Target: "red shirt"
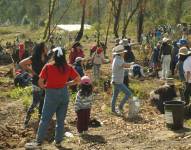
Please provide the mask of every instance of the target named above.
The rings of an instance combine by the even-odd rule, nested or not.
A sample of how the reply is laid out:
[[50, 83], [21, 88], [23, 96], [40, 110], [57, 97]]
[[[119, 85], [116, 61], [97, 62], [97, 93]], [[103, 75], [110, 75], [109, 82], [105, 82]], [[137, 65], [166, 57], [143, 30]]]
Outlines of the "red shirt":
[[55, 65], [51, 64], [46, 64], [41, 71], [40, 75], [38, 76], [41, 78], [45, 80], [46, 80], [45, 87], [48, 88], [62, 88], [66, 85], [66, 81], [67, 83], [70, 77], [70, 79], [75, 79], [78, 75], [78, 74], [72, 66], [67, 65], [65, 66], [65, 70], [63, 71], [59, 70]]
[[70, 53], [69, 56], [69, 63], [72, 64], [74, 63], [76, 58], [79, 57], [85, 58], [84, 57], [83, 49], [82, 51], [81, 48], [78, 52], [78, 50], [73, 48]]

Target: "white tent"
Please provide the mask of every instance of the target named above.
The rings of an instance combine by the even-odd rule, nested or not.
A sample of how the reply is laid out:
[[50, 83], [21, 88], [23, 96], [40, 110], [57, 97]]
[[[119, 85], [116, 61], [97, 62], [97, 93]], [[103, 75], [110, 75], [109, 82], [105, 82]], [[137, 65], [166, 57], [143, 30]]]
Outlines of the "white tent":
[[[81, 25], [79, 24], [60, 24], [62, 25], [57, 25], [57, 27], [61, 29], [69, 32], [74, 31], [79, 31], [81, 27]], [[92, 26], [87, 24], [84, 24], [84, 30], [89, 29], [91, 29]]]

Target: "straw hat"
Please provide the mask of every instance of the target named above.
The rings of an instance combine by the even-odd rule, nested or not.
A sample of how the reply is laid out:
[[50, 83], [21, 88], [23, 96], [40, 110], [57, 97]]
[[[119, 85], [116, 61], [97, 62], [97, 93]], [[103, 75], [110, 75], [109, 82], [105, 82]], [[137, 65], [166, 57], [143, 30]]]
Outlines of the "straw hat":
[[179, 55], [187, 55], [191, 54], [191, 50], [190, 52], [187, 47], [181, 47], [179, 50]]
[[113, 55], [120, 54], [126, 52], [124, 50], [124, 46], [120, 45], [119, 45], [113, 48]]
[[165, 43], [169, 41], [169, 39], [165, 37], [162, 39], [163, 43]]

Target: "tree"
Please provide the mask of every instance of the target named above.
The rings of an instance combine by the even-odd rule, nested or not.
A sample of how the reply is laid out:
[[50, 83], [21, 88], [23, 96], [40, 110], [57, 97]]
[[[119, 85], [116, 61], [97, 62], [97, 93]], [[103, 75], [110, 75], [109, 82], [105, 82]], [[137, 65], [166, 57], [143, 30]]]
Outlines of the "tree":
[[113, 10], [114, 21], [114, 25], [113, 32], [116, 38], [118, 38], [119, 37], [118, 32], [120, 19], [121, 9], [123, 1], [124, 0], [110, 0], [112, 4]]
[[[56, 0], [51, 1], [53, 0], [49, 0], [49, 13], [48, 20], [47, 24], [45, 28], [44, 35], [43, 39], [44, 39], [48, 40], [50, 36], [50, 31], [51, 21], [53, 14], [56, 1]], [[48, 32], [48, 36], [47, 34]]]
[[[141, 2], [141, 0], [138, 0], [138, 1], [135, 8], [133, 9], [127, 19], [124, 20], [124, 24], [122, 32], [122, 38], [125, 38], [126, 36], [127, 27], [130, 21], [137, 10], [138, 9]], [[126, 15], [125, 16], [126, 18]]]
[[80, 30], [77, 35], [75, 39], [75, 41], [80, 41], [83, 35], [84, 28], [85, 18], [86, 2], [86, 0], [81, 0], [81, 4], [83, 8], [81, 20], [81, 26]]
[[137, 20], [137, 41], [140, 42], [141, 42], [141, 35], [143, 32], [143, 26], [144, 18], [145, 8], [146, 0], [140, 0], [139, 10]]

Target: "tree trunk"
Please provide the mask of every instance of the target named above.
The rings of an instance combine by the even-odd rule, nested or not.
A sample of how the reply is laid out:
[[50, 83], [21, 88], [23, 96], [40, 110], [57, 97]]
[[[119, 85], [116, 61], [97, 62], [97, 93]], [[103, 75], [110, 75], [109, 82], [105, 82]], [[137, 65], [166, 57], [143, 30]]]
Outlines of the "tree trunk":
[[123, 0], [118, 0], [118, 6], [116, 7], [117, 6], [113, 6], [114, 8], [114, 27], [113, 31], [116, 38], [120, 37], [119, 36], [118, 34], [119, 24], [121, 11], [121, 7], [123, 2]]
[[128, 18], [124, 24], [124, 26], [122, 32], [122, 38], [125, 38], [126, 37], [126, 33], [127, 27], [130, 21], [137, 10], [138, 9], [141, 2], [141, 0], [138, 0], [136, 7], [134, 8]]
[[182, 12], [182, 8], [183, 0], [176, 0], [176, 13], [175, 20], [176, 24], [180, 23], [181, 22], [180, 19], [181, 21]]
[[81, 21], [81, 26], [80, 30], [77, 35], [75, 39], [75, 41], [80, 41], [83, 35], [84, 28], [85, 16], [86, 2], [86, 0], [84, 0], [83, 3], [83, 9]]
[[141, 42], [141, 34], [143, 33], [143, 29], [144, 15], [144, 10], [145, 8], [144, 7], [143, 0], [141, 0], [140, 9], [138, 14], [137, 27], [137, 41], [140, 42]]
[[106, 56], [106, 51], [108, 38], [109, 32], [110, 27], [112, 19], [112, 8], [111, 6], [111, 10], [109, 14], [108, 26], [107, 27], [106, 36], [104, 46], [104, 56]]
[[97, 0], [98, 12], [97, 11], [98, 15], [97, 13], [98, 17], [98, 25], [97, 34], [98, 32], [97, 39], [97, 44], [99, 47], [100, 43], [100, 26], [101, 22], [100, 17], [100, 4], [99, 0]]
[[[47, 24], [45, 28], [44, 35], [43, 39], [46, 39], [46, 41], [49, 39], [50, 35], [50, 31], [51, 19], [53, 15], [55, 5], [56, 1], [57, 0], [53, 0], [53, 3], [52, 0], [49, 0], [49, 15]], [[48, 32], [48, 37], [47, 35]]]

